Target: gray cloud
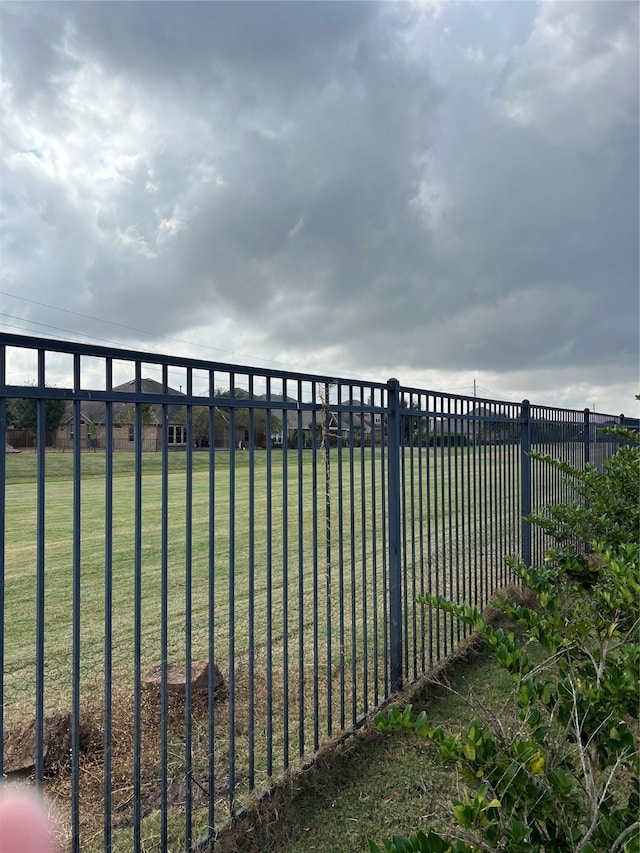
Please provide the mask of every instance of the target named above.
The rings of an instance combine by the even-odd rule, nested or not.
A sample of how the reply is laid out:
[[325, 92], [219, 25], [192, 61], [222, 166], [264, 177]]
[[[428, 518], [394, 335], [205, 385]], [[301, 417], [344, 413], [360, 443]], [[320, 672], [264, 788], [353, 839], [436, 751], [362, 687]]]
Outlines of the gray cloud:
[[[636, 4], [444, 4], [436, 17], [414, 3], [246, 3], [2, 4], [4, 290], [120, 324], [163, 335], [218, 342], [223, 349], [244, 348], [326, 371], [334, 359], [343, 371], [530, 371], [601, 368], [627, 371], [638, 362], [638, 24]], [[35, 305], [9, 304], [33, 322], [50, 323], [51, 314]], [[66, 316], [79, 332], [105, 336], [104, 324]]]

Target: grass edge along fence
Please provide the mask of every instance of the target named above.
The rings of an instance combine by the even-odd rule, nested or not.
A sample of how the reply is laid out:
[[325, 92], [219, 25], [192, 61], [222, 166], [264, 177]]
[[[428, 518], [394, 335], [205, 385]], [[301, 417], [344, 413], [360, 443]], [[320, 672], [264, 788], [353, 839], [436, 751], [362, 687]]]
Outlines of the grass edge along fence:
[[[569, 495], [561, 476], [528, 457], [532, 448], [576, 465], [599, 464], [618, 447], [596, 427], [621, 422], [619, 417], [407, 388], [394, 379], [380, 383], [263, 369], [3, 334], [0, 338], [0, 429], [25, 426], [10, 419], [31, 417], [34, 450], [0, 455], [0, 619], [2, 770], [9, 772], [18, 742], [32, 742], [33, 767], [25, 771], [55, 799], [68, 849], [185, 850], [211, 839], [216, 829], [283, 773], [309, 759], [327, 739], [348, 730], [455, 649], [465, 632], [456, 621], [416, 602], [418, 595], [441, 595], [483, 606], [509, 578], [504, 557], [520, 553], [529, 564], [541, 559], [547, 544], [522, 516]], [[64, 754], [53, 761], [48, 738], [52, 719], [68, 720]], [[182, 667], [187, 684], [179, 701], [169, 688], [173, 667]], [[191, 675], [203, 661], [210, 664], [204, 691], [192, 686]], [[146, 690], [143, 676], [154, 667], [160, 674], [157, 696]], [[225, 684], [216, 694], [213, 663], [221, 669]], [[52, 430], [51, 401], [64, 412]]]

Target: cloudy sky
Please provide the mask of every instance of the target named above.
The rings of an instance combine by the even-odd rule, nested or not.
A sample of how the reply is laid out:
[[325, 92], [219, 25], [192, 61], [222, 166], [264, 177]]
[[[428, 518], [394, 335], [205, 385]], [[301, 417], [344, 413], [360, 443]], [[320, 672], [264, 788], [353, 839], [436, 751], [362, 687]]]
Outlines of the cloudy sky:
[[101, 342], [194, 357], [383, 381], [392, 376], [420, 388], [478, 393], [488, 396], [635, 414], [639, 347], [639, 175], [638, 8], [637, 2], [205, 2], [3, 3], [0, 7], [2, 76], [0, 331]]

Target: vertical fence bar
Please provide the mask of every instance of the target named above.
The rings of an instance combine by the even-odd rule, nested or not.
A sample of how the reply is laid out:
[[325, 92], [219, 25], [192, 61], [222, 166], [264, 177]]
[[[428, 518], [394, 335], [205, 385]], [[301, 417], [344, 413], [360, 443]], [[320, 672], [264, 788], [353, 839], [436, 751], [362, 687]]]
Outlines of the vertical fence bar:
[[[160, 848], [166, 850], [168, 843], [168, 761], [169, 757], [168, 710], [168, 643], [169, 593], [169, 470], [168, 442], [168, 406], [164, 402], [161, 407], [161, 427], [162, 433], [161, 454], [161, 586], [160, 617], [160, 663], [161, 669], [160, 692], [160, 766], [161, 785]], [[163, 393], [167, 394], [168, 380], [168, 368], [165, 363], [162, 367], [162, 377]]]
[[[459, 438], [457, 452], [460, 461], [459, 468], [459, 485], [460, 489], [459, 498], [456, 502], [460, 516], [460, 554], [459, 583], [461, 587], [460, 601], [470, 602], [468, 576], [470, 565], [467, 555], [468, 549], [468, 536], [467, 529], [468, 519], [466, 509], [469, 491], [469, 485], [465, 475], [466, 467], [468, 463], [468, 422], [461, 417], [459, 424]], [[461, 627], [462, 636], [466, 637], [469, 630], [464, 623]], [[460, 401], [459, 414], [463, 416], [463, 401]]]
[[407, 487], [411, 488], [407, 471], [407, 450], [409, 426], [410, 421], [408, 413], [401, 411], [409, 405], [403, 394], [400, 398], [400, 415], [398, 423], [398, 433], [400, 456], [400, 556], [402, 599], [401, 607], [402, 617], [402, 676], [403, 682], [409, 679], [409, 626], [411, 621], [410, 617], [408, 564], [409, 560], [407, 543], [408, 539], [407, 530], [407, 511], [409, 502], [407, 494]]
[[134, 449], [135, 485], [134, 528], [135, 538], [134, 543], [134, 689], [133, 712], [134, 741], [133, 746], [133, 801], [134, 823], [134, 853], [141, 853], [141, 751], [142, 737], [141, 704], [142, 698], [141, 694], [142, 622], [142, 511], [143, 507], [142, 474], [143, 425], [141, 396], [141, 363], [136, 359], [135, 366], [135, 391], [136, 395], [134, 435], [135, 443]]
[[381, 500], [382, 592], [383, 636], [383, 662], [384, 692], [385, 696], [389, 695], [390, 689], [390, 671], [388, 605], [388, 510], [387, 467], [388, 417], [388, 394], [385, 412], [381, 417], [380, 464]]
[[[282, 453], [281, 463], [282, 469], [282, 562], [281, 566], [282, 574], [282, 655], [283, 677], [282, 693], [283, 707], [282, 715], [283, 729], [283, 769], [287, 769], [289, 765], [290, 740], [289, 723], [289, 539], [288, 496], [289, 492], [288, 473], [288, 413], [286, 408], [283, 409]], [[285, 379], [282, 389], [282, 396], [286, 401], [287, 393], [287, 384]]]
[[[421, 414], [416, 416], [417, 430], [416, 450], [417, 458], [416, 468], [417, 486], [417, 533], [418, 543], [417, 547], [418, 575], [416, 582], [420, 596], [424, 593], [424, 500], [423, 465], [425, 422], [424, 418]], [[424, 605], [419, 605], [418, 613], [419, 633], [419, 642], [418, 646], [419, 656], [417, 662], [419, 673], [424, 673], [425, 669], [425, 612]], [[418, 411], [423, 411], [423, 404], [422, 395], [418, 395], [417, 400]]]
[[407, 450], [407, 435], [409, 419], [407, 414], [403, 410], [408, 404], [402, 395], [400, 398], [399, 427], [398, 431], [400, 459], [400, 487], [399, 491], [400, 507], [400, 548], [401, 570], [401, 588], [402, 608], [401, 612], [402, 632], [403, 666], [403, 681], [409, 678], [409, 602], [407, 559], [408, 552], [407, 545], [407, 478], [406, 464]]
[[[379, 669], [378, 665], [379, 655], [379, 638], [378, 633], [379, 629], [378, 612], [378, 568], [377, 513], [377, 503], [376, 452], [376, 416], [371, 410], [369, 414], [371, 426], [370, 457], [371, 501], [371, 544], [372, 548], [371, 567], [372, 589], [372, 610], [374, 685], [374, 702], [377, 707], [379, 701]], [[372, 392], [371, 404], [375, 406], [375, 400]]]
[[590, 462], [590, 449], [591, 433], [590, 412], [588, 408], [584, 408], [584, 433], [583, 437], [584, 445], [584, 467]]
[[[338, 513], [338, 571], [339, 593], [340, 681], [340, 729], [346, 728], [346, 633], [345, 600], [344, 542], [345, 538], [343, 472], [343, 460], [341, 434], [342, 426], [341, 415], [339, 412], [336, 419], [337, 469]], [[331, 416], [329, 409], [329, 386], [325, 385], [325, 390], [327, 397], [326, 422], [327, 426], [326, 445], [326, 459], [330, 460], [330, 438]], [[328, 613], [332, 612], [330, 596], [328, 602]], [[331, 588], [329, 574], [327, 580], [327, 589]], [[327, 480], [327, 490], [330, 495], [330, 480]], [[328, 561], [328, 571], [331, 572], [331, 563]], [[340, 389], [338, 389], [338, 402], [340, 402]], [[331, 533], [330, 523], [327, 532]], [[327, 672], [332, 672], [329, 666]]]
[[[451, 407], [452, 401], [449, 397], [447, 401], [447, 425], [448, 429], [446, 478], [447, 486], [447, 502], [446, 506], [447, 524], [446, 552], [447, 556], [447, 567], [448, 587], [445, 593], [450, 600], [457, 600], [457, 592], [454, 588], [453, 578], [454, 538], [453, 529], [454, 513], [452, 497], [452, 449], [455, 443], [455, 434], [452, 429]], [[455, 619], [450, 615], [449, 620], [449, 629], [450, 647], [452, 651], [455, 644]], [[452, 426], [455, 428], [455, 421]]]
[[472, 475], [472, 455], [474, 451], [472, 440], [472, 422], [465, 419], [465, 465], [463, 466], [466, 470], [466, 515], [467, 545], [465, 555], [465, 576], [466, 580], [465, 599], [469, 604], [473, 603], [475, 584], [472, 580], [471, 573], [475, 548], [472, 519], [472, 513], [474, 509], [475, 499], [472, 503], [472, 489], [475, 490], [475, 481]]
[[[236, 408], [232, 407], [229, 413], [230, 448], [229, 467], [229, 526], [228, 530], [229, 542], [228, 571], [228, 710], [229, 766], [229, 809], [232, 814], [235, 807], [235, 791], [236, 774], [235, 759], [236, 713], [235, 642], [235, 621], [236, 617], [235, 586], [235, 579], [236, 559], [235, 555], [236, 533]], [[234, 384], [231, 380], [230, 394], [235, 395]]]
[[[296, 428], [297, 442], [297, 507], [298, 519], [297, 528], [298, 552], [298, 696], [299, 755], [303, 756], [305, 747], [305, 692], [304, 688], [305, 664], [305, 642], [304, 580], [305, 568], [304, 545], [304, 493], [302, 412], [298, 407]], [[300, 381], [297, 382], [296, 397], [299, 406], [302, 390]]]
[[[507, 535], [505, 476], [506, 467], [505, 448], [505, 434], [506, 424], [501, 420], [497, 425], [496, 431], [497, 439], [497, 446], [495, 450], [497, 478], [496, 488], [498, 493], [499, 516], [498, 521], [498, 538], [500, 549], [498, 556], [499, 561], [497, 582], [499, 587], [505, 584], [505, 564], [504, 560]], [[502, 405], [499, 410], [500, 418], [506, 415]]]
[[[327, 687], [327, 731], [330, 735], [333, 730], [333, 694], [331, 682], [332, 664], [332, 507], [330, 441], [330, 384], [325, 382], [321, 395], [322, 438], [321, 443], [323, 459], [324, 483], [324, 523], [325, 561], [324, 573], [325, 577], [325, 597], [327, 634], [326, 647]], [[342, 569], [342, 554], [340, 551], [339, 562], [340, 569], [339, 582], [340, 589], [339, 598], [340, 652], [340, 711], [341, 727], [344, 726], [344, 639]], [[339, 518], [342, 525], [342, 515], [341, 510], [342, 492], [339, 488]], [[342, 550], [342, 529], [340, 528], [338, 539]], [[338, 459], [338, 478], [342, 475]]]
[[[108, 852], [112, 846], [112, 686], [113, 670], [113, 492], [113, 401], [107, 400], [105, 406], [105, 585], [104, 593], [105, 601], [104, 641], [105, 667], [104, 700], [104, 735], [103, 740], [104, 762], [104, 847]], [[107, 393], [112, 392], [112, 360], [108, 358], [105, 364], [105, 384]]]
[[482, 548], [481, 552], [482, 562], [482, 569], [480, 575], [480, 601], [483, 608], [486, 603], [492, 568], [491, 563], [491, 551], [490, 520], [488, 496], [490, 484], [487, 460], [487, 432], [486, 409], [478, 407], [481, 418], [479, 424], [481, 459], [480, 483], [482, 497], [481, 502], [482, 536]]
[[[427, 587], [422, 591], [432, 593], [433, 578], [432, 576], [433, 568], [432, 545], [432, 510], [435, 502], [432, 484], [432, 459], [434, 445], [437, 439], [436, 435], [435, 416], [431, 423], [427, 417], [427, 440], [425, 454], [426, 505], [426, 535], [427, 557]], [[428, 623], [428, 661], [430, 668], [434, 663], [433, 625], [434, 607], [428, 605], [427, 615]], [[426, 403], [426, 409], [430, 409], [429, 397], [427, 394]], [[433, 409], [435, 412], [435, 396], [433, 402]]]
[[36, 601], [36, 689], [35, 728], [35, 779], [38, 786], [42, 784], [44, 775], [43, 758], [44, 714], [44, 654], [45, 632], [45, 542], [46, 520], [45, 468], [46, 448], [46, 402], [44, 398], [45, 378], [45, 350], [38, 349], [38, 387], [41, 395], [36, 404], [37, 410], [37, 510]]
[[514, 554], [522, 555], [522, 548], [520, 516], [520, 462], [519, 458], [520, 426], [518, 422], [519, 416], [519, 412], [518, 407], [514, 405], [510, 408], [512, 413], [510, 454], [511, 466], [511, 481], [513, 494], [511, 503], [512, 521], [512, 528], [514, 532]]
[[[505, 489], [505, 473], [506, 469], [505, 448], [505, 432], [506, 424], [501, 420], [497, 425], [496, 431], [497, 439], [497, 445], [495, 450], [496, 458], [495, 462], [497, 475], [496, 486], [498, 497], [499, 514], [498, 523], [498, 536], [499, 548], [498, 555], [497, 586], [503, 586], [505, 582], [505, 565], [504, 561], [507, 536]], [[502, 419], [506, 415], [502, 405], [497, 412]]]
[[[266, 758], [267, 774], [270, 778], [273, 774], [273, 551], [272, 547], [273, 515], [272, 486], [272, 455], [273, 443], [272, 439], [273, 431], [272, 411], [269, 407], [266, 414], [267, 432], [267, 452], [266, 465], [267, 469], [266, 484], [266, 651], [266, 673], [267, 683], [266, 712], [267, 716], [266, 725]], [[270, 399], [271, 391], [270, 379], [267, 379], [267, 399]]]
[[[410, 588], [411, 602], [411, 645], [412, 659], [411, 674], [412, 680], [416, 680], [418, 672], [417, 667], [417, 615], [418, 611], [416, 599], [418, 593], [416, 583], [416, 510], [415, 477], [415, 424], [414, 415], [410, 414], [407, 419], [409, 431], [408, 439], [409, 449], [409, 505], [410, 519], [408, 527], [410, 531], [410, 547], [406, 547], [405, 554], [410, 553], [411, 559], [409, 568], [410, 574], [406, 584], [407, 592]], [[410, 408], [413, 408], [413, 395], [410, 401]], [[406, 671], [408, 676], [410, 669], [408, 665]], [[408, 640], [405, 648], [410, 649]], [[407, 613], [406, 622], [410, 622]]]
[[[485, 601], [489, 600], [497, 584], [497, 546], [498, 542], [497, 525], [499, 513], [496, 490], [496, 455], [495, 434], [496, 428], [495, 411], [489, 411], [492, 420], [485, 421], [486, 436], [485, 441], [486, 456], [488, 460], [488, 473], [487, 477], [488, 489], [487, 516], [489, 537], [488, 548], [490, 569]], [[488, 409], [485, 405], [485, 414]]]
[[530, 403], [525, 398], [521, 405], [521, 501], [521, 540], [522, 558], [525, 565], [530, 566], [532, 557], [531, 524], [528, 518], [531, 512], [531, 426]]
[[[441, 468], [439, 461], [444, 435], [442, 404], [442, 398], [434, 398], [435, 406], [439, 412], [440, 416], [437, 423], [434, 427], [434, 435], [432, 459], [433, 485], [433, 506], [434, 510], [432, 527], [433, 539], [433, 564], [431, 582], [432, 589], [430, 591], [438, 597], [441, 593], [440, 570], [440, 553], [441, 545], [440, 522], [440, 496], [439, 492], [441, 476]], [[439, 661], [441, 657], [441, 633], [440, 628], [442, 621], [442, 615], [438, 608], [431, 608], [432, 620], [435, 624], [435, 660]]]
[[[313, 549], [313, 598], [312, 602], [313, 614], [313, 704], [314, 718], [313, 722], [314, 738], [314, 752], [318, 749], [320, 740], [319, 725], [320, 686], [319, 681], [320, 655], [319, 644], [319, 621], [320, 617], [319, 598], [319, 537], [318, 520], [319, 516], [318, 501], [318, 466], [317, 462], [318, 450], [318, 429], [317, 414], [314, 409], [311, 416], [312, 490], [312, 527]], [[314, 381], [312, 388], [312, 402], [316, 405], [317, 385]], [[331, 672], [327, 668], [327, 681], [331, 676]], [[327, 684], [327, 694], [331, 692], [330, 684]]]
[[298, 755], [304, 755], [305, 732], [304, 681], [305, 666], [304, 653], [305, 646], [304, 607], [304, 574], [305, 570], [304, 547], [304, 481], [302, 447], [302, 412], [300, 408], [300, 398], [302, 394], [302, 383], [298, 380], [296, 390], [296, 398], [298, 407], [295, 432], [296, 438], [297, 471], [298, 491], [297, 495], [298, 535]]
[[[216, 733], [214, 700], [215, 678], [214, 668], [216, 651], [215, 636], [215, 596], [216, 592], [215, 577], [216, 540], [215, 533], [216, 516], [215, 507], [216, 485], [216, 462], [215, 458], [216, 434], [216, 416], [217, 408], [211, 404], [208, 411], [209, 419], [208, 435], [209, 441], [208, 525], [208, 574], [207, 578], [208, 666], [208, 705], [207, 709], [208, 729], [208, 760], [207, 764], [208, 782], [208, 815], [209, 831], [213, 833], [215, 822], [214, 796], [215, 786], [215, 737]], [[215, 375], [213, 369], [209, 373], [209, 399], [215, 395]]]
[[[356, 586], [355, 520], [354, 450], [353, 445], [353, 413], [350, 412], [347, 419], [349, 440], [349, 535], [350, 601], [351, 637], [351, 720], [355, 724], [357, 717], [357, 627], [356, 604], [357, 591]], [[338, 431], [342, 436], [342, 428]]]
[[366, 711], [369, 707], [369, 655], [368, 644], [369, 640], [368, 603], [369, 588], [367, 568], [367, 531], [366, 520], [367, 516], [366, 509], [366, 465], [365, 442], [365, 428], [364, 413], [361, 408], [359, 416], [360, 432], [360, 488], [361, 498], [360, 502], [361, 528], [362, 595], [362, 607], [361, 611], [362, 619], [363, 663], [363, 694], [362, 711]]
[[400, 466], [400, 413], [399, 380], [392, 378], [387, 382], [388, 396], [388, 523], [389, 574], [390, 684], [392, 692], [399, 690], [402, 684], [402, 594], [400, 524], [400, 482], [399, 478]]
[[480, 601], [478, 593], [479, 584], [478, 579], [478, 558], [481, 545], [479, 530], [478, 513], [480, 502], [481, 489], [479, 483], [479, 476], [478, 447], [479, 435], [478, 422], [473, 409], [471, 413], [473, 417], [472, 424], [472, 474], [471, 479], [473, 490], [473, 604], [476, 606], [480, 605]]
[[[72, 633], [72, 738], [71, 750], [72, 766], [71, 770], [72, 794], [72, 839], [74, 848], [80, 851], [80, 703], [81, 609], [81, 414], [80, 401], [76, 399], [73, 404], [73, 428], [74, 432], [73, 453], [73, 580], [72, 603], [73, 616]], [[80, 355], [74, 354], [74, 392], [80, 390]]]
[[[436, 493], [436, 507], [439, 507], [439, 515], [436, 519], [436, 563], [437, 567], [436, 576], [436, 595], [446, 596], [447, 592], [446, 576], [447, 552], [446, 526], [447, 522], [445, 507], [446, 503], [445, 464], [445, 445], [448, 445], [450, 434], [450, 425], [446, 415], [444, 397], [440, 396], [440, 403], [441, 414], [440, 423], [440, 439], [434, 465], [434, 473], [439, 476]], [[450, 616], [436, 609], [437, 629], [436, 645], [438, 661], [443, 656], [447, 656], [448, 648], [447, 626]]]
[[[453, 441], [454, 445], [454, 499], [453, 503], [455, 516], [455, 596], [454, 600], [458, 602], [465, 601], [463, 588], [464, 582], [460, 569], [460, 561], [461, 541], [462, 539], [462, 550], [464, 550], [463, 527], [464, 516], [461, 512], [459, 500], [461, 485], [460, 477], [461, 445], [462, 437], [461, 422], [456, 416], [454, 423]], [[456, 642], [460, 641], [462, 633], [462, 628], [460, 620], [456, 620]], [[458, 401], [454, 401], [454, 413], [458, 415]]]
[[[249, 565], [248, 594], [248, 658], [249, 676], [248, 695], [249, 785], [252, 790], [255, 785], [255, 609], [255, 529], [256, 523], [255, 492], [255, 410], [253, 406], [249, 411], [249, 531], [248, 554]], [[250, 378], [250, 397], [254, 398], [253, 377]]]
[[[193, 784], [192, 775], [192, 620], [193, 533], [193, 410], [190, 404], [186, 407], [185, 418], [186, 435], [185, 460], [185, 629], [185, 698], [184, 721], [184, 748], [185, 766], [184, 770], [185, 788], [185, 827], [186, 849], [190, 849], [192, 842], [192, 788]], [[187, 394], [190, 398], [193, 394], [193, 378], [192, 369], [187, 370]]]

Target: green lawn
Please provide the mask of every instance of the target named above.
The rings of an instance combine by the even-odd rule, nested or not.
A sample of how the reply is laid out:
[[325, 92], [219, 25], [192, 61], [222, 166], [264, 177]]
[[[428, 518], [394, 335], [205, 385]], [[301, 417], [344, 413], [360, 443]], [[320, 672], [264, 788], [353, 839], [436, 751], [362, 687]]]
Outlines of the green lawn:
[[[215, 499], [211, 506], [209, 453], [193, 453], [190, 543], [187, 543], [186, 453], [170, 453], [167, 481], [167, 560], [170, 663], [184, 660], [186, 550], [191, 547], [194, 658], [207, 655], [209, 560], [215, 567], [216, 633], [225, 653], [233, 617], [236, 654], [247, 653], [249, 619], [249, 586], [253, 585], [255, 646], [259, 652], [287, 634], [291, 644], [314, 623], [314, 592], [318, 609], [315, 634], [327, 635], [327, 591], [331, 594], [332, 624], [335, 634], [344, 620], [348, 650], [358, 652], [370, 638], [374, 614], [382, 620], [381, 604], [362, 592], [376, 580], [382, 592], [383, 528], [379, 459], [374, 461], [376, 494], [374, 506], [370, 457], [350, 468], [346, 453], [340, 471], [334, 450], [331, 471], [331, 579], [327, 588], [324, 460], [320, 456], [314, 493], [311, 452], [304, 454], [302, 467], [291, 453], [285, 481], [281, 455], [274, 453], [268, 507], [266, 453], [258, 453], [251, 473], [248, 453], [235, 454], [235, 477], [230, 481], [230, 453], [215, 453]], [[430, 581], [437, 591], [486, 594], [486, 585], [500, 580], [502, 554], [517, 547], [515, 509], [506, 499], [506, 485], [500, 490], [493, 458], [488, 461], [494, 491], [488, 492], [481, 475], [487, 471], [487, 459], [480, 458], [474, 478], [465, 450], [440, 459], [433, 453], [430, 470], [406, 465], [407, 497], [419, 501], [418, 489], [428, 479], [431, 489], [422, 488], [422, 518], [402, 517], [403, 534], [409, 544], [405, 558], [408, 602]], [[10, 717], [13, 706], [29, 695], [34, 676], [37, 560], [35, 454], [7, 456], [5, 579], [6, 662], [5, 711]], [[48, 678], [56, 681], [53, 703], [65, 703], [71, 647], [71, 614], [74, 534], [72, 454], [47, 454], [45, 493], [45, 643]], [[92, 691], [101, 664], [105, 617], [105, 461], [103, 453], [82, 454], [80, 551], [83, 672]], [[114, 453], [112, 540], [114, 667], [126, 678], [132, 670], [134, 567], [136, 555], [134, 454]], [[162, 454], [149, 453], [142, 456], [142, 521], [138, 546], [142, 567], [142, 624], [144, 666], [158, 662], [163, 538]], [[269, 565], [274, 619], [268, 635], [265, 614]], [[472, 573], [481, 574], [480, 560], [493, 578], [472, 590]], [[350, 637], [352, 609], [355, 604], [359, 629]], [[511, 515], [498, 524], [498, 504]], [[233, 615], [229, 613], [230, 586], [235, 596]], [[362, 605], [367, 605], [367, 626], [363, 624]], [[318, 518], [314, 544], [314, 511]], [[232, 487], [235, 512], [230, 511]]]
[[[327, 771], [317, 773], [314, 779], [299, 783], [300, 793], [294, 802], [284, 807], [278, 822], [259, 821], [252, 831], [243, 833], [241, 825], [236, 835], [215, 846], [221, 853], [353, 853], [367, 851], [370, 838], [382, 847], [382, 840], [395, 834], [406, 835], [448, 822], [451, 796], [456, 794], [461, 783], [454, 767], [442, 765], [432, 745], [409, 733], [383, 734], [368, 731], [366, 736], [350, 744]], [[451, 672], [450, 690], [438, 690], [427, 684], [411, 698], [415, 711], [426, 710], [432, 725], [442, 725], [445, 731], [464, 733], [473, 718], [489, 712], [503, 712], [512, 686], [511, 678], [486, 654], [472, 658]]]
[[[140, 531], [134, 527], [136, 483], [133, 453], [113, 455], [113, 515], [108, 528], [105, 519], [105, 458], [103, 453], [82, 453], [80, 501], [81, 700], [84, 708], [101, 709], [104, 678], [105, 594], [105, 539], [110, 530], [112, 541], [113, 606], [111, 616], [114, 681], [119, 698], [133, 690], [134, 584], [136, 553], [142, 568], [141, 630], [143, 671], [159, 663], [163, 556], [163, 508], [166, 504], [166, 561], [169, 664], [185, 661], [187, 567], [191, 570], [192, 659], [207, 658], [209, 635], [209, 564], [213, 565], [215, 658], [226, 678], [234, 677], [235, 710], [226, 704], [217, 710], [216, 763], [223, 769], [229, 761], [229, 733], [233, 731], [236, 789], [220, 795], [217, 812], [221, 820], [246, 797], [251, 772], [256, 788], [269, 785], [268, 757], [274, 777], [316, 748], [330, 730], [337, 731], [384, 697], [386, 665], [384, 654], [386, 552], [380, 451], [356, 451], [352, 464], [347, 452], [332, 450], [330, 460], [330, 559], [327, 563], [325, 456], [308, 451], [288, 454], [286, 471], [282, 452], [273, 452], [269, 481], [266, 452], [257, 452], [251, 469], [249, 453], [216, 452], [192, 454], [192, 498], [187, 508], [187, 453], [169, 453], [164, 505], [162, 454], [144, 453], [142, 459]], [[409, 679], [452, 650], [461, 635], [453, 623], [412, 603], [423, 588], [470, 600], [486, 598], [505, 578], [503, 555], [518, 550], [518, 501], [508, 498], [516, 467], [505, 466], [505, 448], [433, 448], [421, 456], [406, 451], [403, 463], [406, 503], [401, 515], [402, 536], [408, 544], [403, 559], [406, 604], [410, 617], [405, 636]], [[35, 689], [37, 522], [36, 456], [27, 453], [7, 457], [5, 576], [5, 727], [33, 718]], [[72, 620], [74, 529], [72, 454], [46, 453], [44, 562], [45, 568], [45, 715], [69, 709], [71, 697]], [[206, 769], [206, 719], [194, 721], [194, 767]], [[176, 743], [175, 773], [179, 775], [183, 756], [179, 720], [171, 736]], [[253, 711], [248, 706], [249, 665], [256, 685]], [[288, 744], [283, 721], [287, 716], [290, 733]], [[272, 689], [272, 705], [268, 705], [268, 678]], [[234, 666], [228, 667], [232, 645]], [[157, 775], [157, 762], [148, 769]]]

